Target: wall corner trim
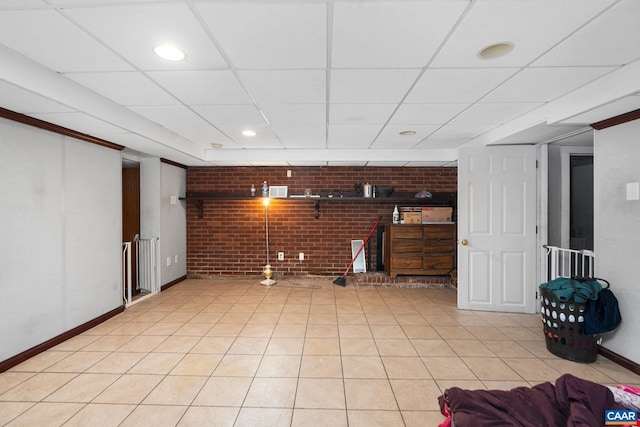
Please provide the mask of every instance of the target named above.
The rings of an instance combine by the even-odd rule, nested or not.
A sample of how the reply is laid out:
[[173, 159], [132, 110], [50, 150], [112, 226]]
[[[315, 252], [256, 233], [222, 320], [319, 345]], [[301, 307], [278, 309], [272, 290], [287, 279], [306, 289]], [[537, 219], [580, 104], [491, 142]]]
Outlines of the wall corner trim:
[[160, 162], [181, 168], [185, 169], [185, 170], [189, 168], [187, 166], [171, 160], [164, 158], [160, 158]]
[[178, 278], [168, 283], [161, 286], [161, 292], [162, 292], [175, 285], [187, 279], [187, 276], [185, 275], [183, 276]]
[[121, 304], [121, 306], [76, 327], [59, 335], [29, 349], [10, 358], [0, 362], [0, 373], [5, 371], [59, 344], [96, 326], [114, 316], [125, 311], [125, 306]]
[[616, 126], [622, 124], [639, 119], [640, 119], [640, 109], [632, 111], [607, 119], [591, 124], [591, 127], [597, 130], [601, 130], [610, 127]]
[[0, 117], [17, 122], [66, 136], [72, 137], [83, 141], [120, 151], [124, 150], [126, 147], [83, 133], [67, 128], [29, 116], [6, 109], [0, 107]]
[[640, 375], [640, 364], [639, 364], [605, 348], [600, 345], [598, 351], [598, 353], [604, 357], [625, 368], [633, 372], [638, 375]]

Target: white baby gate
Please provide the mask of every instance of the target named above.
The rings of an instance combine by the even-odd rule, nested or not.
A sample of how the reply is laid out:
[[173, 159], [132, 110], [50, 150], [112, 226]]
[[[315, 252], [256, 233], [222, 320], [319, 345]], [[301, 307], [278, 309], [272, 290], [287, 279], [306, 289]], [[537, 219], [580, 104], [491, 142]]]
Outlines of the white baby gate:
[[138, 276], [137, 289], [141, 290], [145, 290], [152, 293], [156, 293], [160, 292], [159, 263], [159, 238], [157, 237], [150, 239], [140, 239], [137, 235], [135, 240], [136, 246], [137, 272]]
[[578, 250], [568, 249], [545, 245], [547, 252], [548, 269], [547, 274], [548, 281], [560, 277], [570, 277], [574, 276], [583, 277], [594, 277], [594, 252], [589, 250]]
[[[146, 291], [150, 294], [154, 294], [160, 292], [159, 250], [159, 238], [145, 239], [141, 239], [136, 235], [134, 241], [135, 244], [137, 281], [136, 289]], [[122, 255], [123, 293], [123, 299], [126, 305], [130, 305], [134, 302], [132, 296], [132, 288], [133, 284], [131, 264], [132, 242], [124, 242]]]

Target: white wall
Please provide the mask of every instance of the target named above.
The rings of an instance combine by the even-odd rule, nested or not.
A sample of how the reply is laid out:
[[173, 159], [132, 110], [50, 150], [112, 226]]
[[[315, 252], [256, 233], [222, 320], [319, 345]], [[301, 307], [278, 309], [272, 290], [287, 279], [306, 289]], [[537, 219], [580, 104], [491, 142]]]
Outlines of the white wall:
[[0, 213], [0, 352], [0, 360], [5, 360], [122, 305], [121, 288], [121, 152], [10, 121], [0, 118], [0, 195], [2, 202]]
[[[186, 275], [186, 206], [184, 201], [176, 200], [176, 205], [171, 205], [171, 196], [184, 197], [186, 193], [186, 170], [182, 168], [161, 162], [159, 158], [147, 158], [141, 160], [141, 237], [146, 239], [160, 237], [160, 284], [164, 285]], [[174, 261], [177, 254], [178, 262]]]
[[637, 337], [640, 323], [640, 278], [638, 264], [640, 253], [640, 200], [626, 201], [626, 183], [640, 181], [640, 119], [632, 122], [595, 132], [594, 146], [595, 218], [595, 237], [596, 275], [610, 281], [614, 292], [618, 299], [623, 319], [621, 326], [612, 334], [604, 334], [604, 347], [635, 362], [640, 364], [640, 341]]
[[[160, 168], [161, 176], [161, 196], [160, 200], [161, 214], [161, 261], [161, 270], [162, 284], [166, 284], [186, 275], [186, 202], [178, 199], [186, 195], [186, 169], [162, 163]], [[171, 197], [175, 197], [175, 204], [171, 204]], [[167, 259], [170, 259], [170, 265], [167, 265]], [[176, 255], [178, 260], [176, 263]]]

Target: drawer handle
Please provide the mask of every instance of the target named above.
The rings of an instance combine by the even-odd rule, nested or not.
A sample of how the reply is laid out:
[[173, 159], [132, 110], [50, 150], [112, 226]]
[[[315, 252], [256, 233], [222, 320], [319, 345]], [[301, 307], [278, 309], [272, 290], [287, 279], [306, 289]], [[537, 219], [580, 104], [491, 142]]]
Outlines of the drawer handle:
[[407, 266], [411, 264], [412, 263], [408, 261], [404, 261], [404, 263], [403, 264]]

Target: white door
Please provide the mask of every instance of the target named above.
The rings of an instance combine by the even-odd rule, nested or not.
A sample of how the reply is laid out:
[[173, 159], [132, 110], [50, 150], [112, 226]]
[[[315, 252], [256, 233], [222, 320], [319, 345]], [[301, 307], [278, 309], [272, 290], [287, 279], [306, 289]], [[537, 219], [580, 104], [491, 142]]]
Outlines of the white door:
[[458, 171], [458, 307], [462, 309], [530, 313], [535, 313], [537, 284], [536, 278], [536, 154], [534, 146], [519, 145], [460, 149]]

